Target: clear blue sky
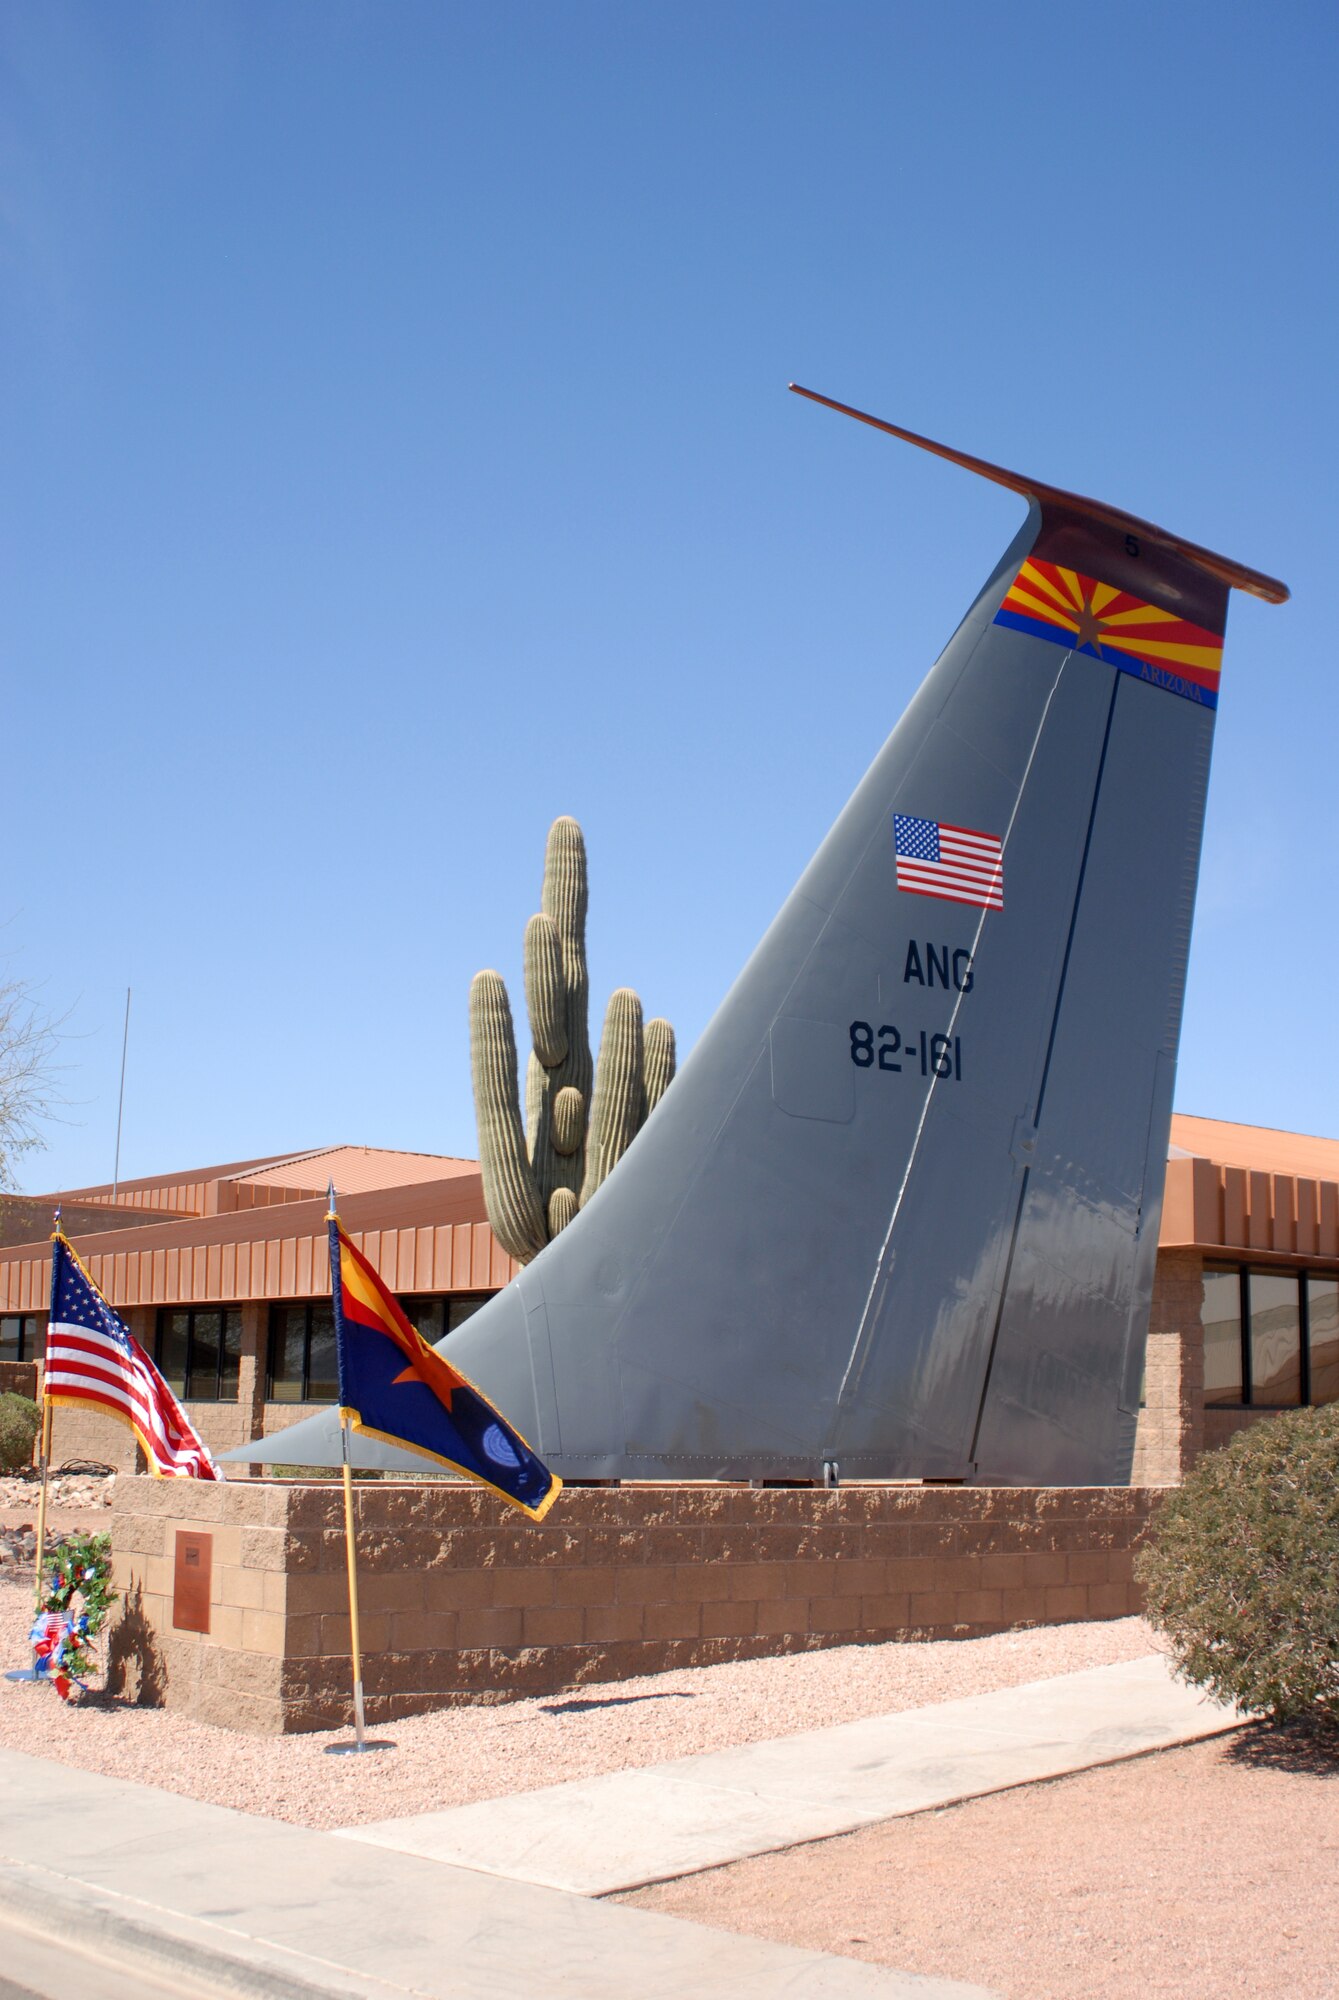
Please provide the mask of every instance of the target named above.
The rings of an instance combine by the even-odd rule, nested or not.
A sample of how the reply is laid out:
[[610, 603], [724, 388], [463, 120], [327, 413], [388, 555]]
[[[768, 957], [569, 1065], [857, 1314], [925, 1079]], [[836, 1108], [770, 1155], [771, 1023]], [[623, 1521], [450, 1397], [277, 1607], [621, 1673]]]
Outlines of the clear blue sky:
[[124, 986], [135, 988], [122, 1167], [130, 1175], [341, 1140], [473, 1153], [465, 1000], [472, 971], [496, 964], [514, 984], [550, 818], [576, 813], [592, 852], [592, 998], [629, 983], [691, 1044], [1022, 517], [1017, 499], [784, 394], [790, 377], [990, 458], [1122, 505], [1289, 581], [1287, 608], [1233, 597], [1180, 1071], [1181, 1109], [1338, 1134], [1334, 640], [1321, 615], [1335, 569], [1337, 13], [1318, 4], [1184, 5], [512, 4], [3, 0], [3, 329], [4, 966], [69, 1016], [65, 1119], [25, 1175], [32, 1190], [110, 1176]]

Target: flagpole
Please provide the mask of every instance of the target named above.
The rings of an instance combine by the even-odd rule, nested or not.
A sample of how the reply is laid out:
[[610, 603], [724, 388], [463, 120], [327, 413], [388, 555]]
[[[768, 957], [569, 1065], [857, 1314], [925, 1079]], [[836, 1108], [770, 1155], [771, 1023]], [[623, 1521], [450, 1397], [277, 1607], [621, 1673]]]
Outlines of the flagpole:
[[347, 1569], [352, 1658], [355, 1743], [353, 1747], [358, 1751], [364, 1750], [364, 1697], [361, 1656], [352, 1481], [352, 1470], [348, 1454], [348, 1428], [341, 1413], [340, 1432], [341, 1436]]
[[[47, 1389], [47, 1371], [44, 1354], [42, 1389], [42, 1412], [39, 1455], [40, 1484], [35, 1554], [34, 1586], [37, 1611], [41, 1611], [47, 1518], [49, 1467], [51, 1451], [53, 1407]], [[58, 1247], [62, 1235], [61, 1212], [59, 1206], [55, 1211], [52, 1247], [51, 1311], [54, 1312], [57, 1277], [56, 1270]], [[41, 1678], [35, 1666], [9, 1671], [5, 1678], [16, 1681], [35, 1681]]]
[[[39, 1610], [41, 1602], [47, 1519], [49, 1471], [53, 1418], [53, 1406], [49, 1392], [48, 1370], [44, 1353], [41, 1444], [39, 1461], [40, 1487], [36, 1548], [35, 1584]], [[53, 1219], [50, 1295], [48, 1321], [48, 1348], [50, 1339], [50, 1322], [56, 1311], [59, 1251], [63, 1236], [62, 1211], [58, 1204]]]
[[[357, 1575], [352, 1470], [349, 1454], [349, 1420], [341, 1392], [340, 1425], [347, 1575], [353, 1680], [354, 1742], [327, 1745], [327, 1754], [347, 1754], [394, 1747], [391, 1743], [366, 1741]], [[334, 1184], [331, 1180], [328, 1191], [332, 1305], [343, 1390], [342, 1330], [342, 1294], [339, 1259], [339, 1230]]]
[[42, 1427], [39, 1466], [40, 1486], [36, 1546], [35, 1587], [40, 1609], [46, 1535], [48, 1496], [48, 1476], [52, 1430], [52, 1405], [46, 1393], [44, 1381]]

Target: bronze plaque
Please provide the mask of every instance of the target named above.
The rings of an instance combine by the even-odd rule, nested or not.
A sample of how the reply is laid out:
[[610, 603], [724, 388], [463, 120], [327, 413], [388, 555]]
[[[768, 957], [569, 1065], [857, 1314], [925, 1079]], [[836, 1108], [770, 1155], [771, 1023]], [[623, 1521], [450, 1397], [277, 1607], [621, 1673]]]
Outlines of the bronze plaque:
[[172, 1620], [175, 1628], [205, 1634], [210, 1631], [210, 1607], [212, 1536], [208, 1533], [193, 1531], [177, 1531], [175, 1538], [175, 1558]]

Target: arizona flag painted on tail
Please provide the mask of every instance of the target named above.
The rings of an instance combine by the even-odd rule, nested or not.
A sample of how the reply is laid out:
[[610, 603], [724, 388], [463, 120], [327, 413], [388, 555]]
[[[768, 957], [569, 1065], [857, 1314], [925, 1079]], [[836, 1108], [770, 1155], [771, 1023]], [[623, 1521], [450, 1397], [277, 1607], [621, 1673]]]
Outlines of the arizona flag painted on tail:
[[341, 1416], [358, 1431], [430, 1458], [490, 1487], [535, 1520], [542, 1520], [563, 1486], [496, 1408], [419, 1334], [373, 1268], [349, 1240], [333, 1211], [328, 1217], [333, 1307], [337, 1341]]
[[131, 1427], [145, 1452], [151, 1473], [160, 1477], [224, 1478], [161, 1374], [102, 1295], [62, 1233], [53, 1238], [51, 1298], [43, 1383], [43, 1395], [53, 1406], [96, 1407]]
[[1203, 706], [1216, 707], [1224, 637], [1073, 568], [1032, 556], [1022, 565], [996, 616], [995, 623], [1088, 655]]

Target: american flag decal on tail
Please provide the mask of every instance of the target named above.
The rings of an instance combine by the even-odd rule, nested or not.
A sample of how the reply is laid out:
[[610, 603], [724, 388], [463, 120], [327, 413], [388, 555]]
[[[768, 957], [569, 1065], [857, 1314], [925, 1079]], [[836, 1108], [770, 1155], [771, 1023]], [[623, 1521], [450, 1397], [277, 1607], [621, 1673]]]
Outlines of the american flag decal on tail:
[[894, 814], [894, 837], [897, 885], [899, 890], [989, 909], [1004, 909], [1002, 841], [996, 836], [914, 816]]

